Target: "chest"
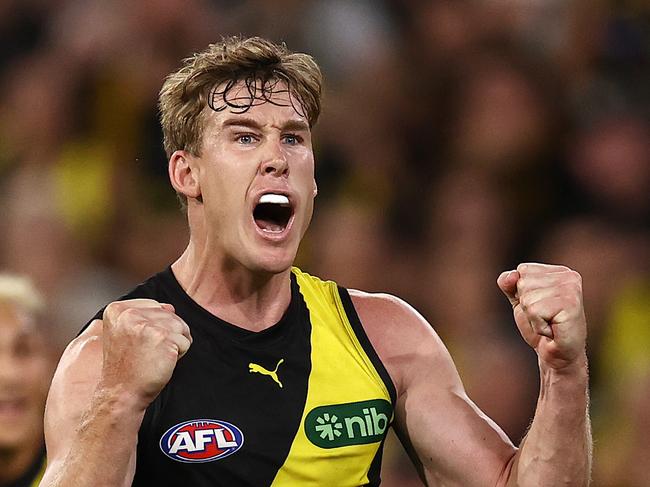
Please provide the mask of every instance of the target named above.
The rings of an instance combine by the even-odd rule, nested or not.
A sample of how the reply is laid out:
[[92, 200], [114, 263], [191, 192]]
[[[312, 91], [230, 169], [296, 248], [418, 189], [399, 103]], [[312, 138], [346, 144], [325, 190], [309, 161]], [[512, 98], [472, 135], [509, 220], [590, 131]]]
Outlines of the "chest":
[[310, 485], [368, 485], [368, 473], [378, 453], [392, 416], [392, 408], [376, 376], [352, 338], [333, 318], [306, 310], [290, 322], [290, 328], [272, 339], [254, 343], [193, 331], [195, 338], [191, 349], [178, 364], [171, 381], [147, 411], [139, 437], [137, 470], [134, 485], [253, 486]]

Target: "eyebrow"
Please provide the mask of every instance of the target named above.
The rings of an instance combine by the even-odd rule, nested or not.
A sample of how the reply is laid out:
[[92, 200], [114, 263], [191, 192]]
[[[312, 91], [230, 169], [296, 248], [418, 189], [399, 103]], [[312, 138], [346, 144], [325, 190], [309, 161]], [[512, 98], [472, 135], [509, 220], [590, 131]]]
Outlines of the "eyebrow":
[[[229, 127], [246, 127], [261, 130], [263, 127], [257, 120], [246, 117], [229, 118], [223, 121], [222, 125], [222, 129], [225, 129]], [[282, 131], [309, 131], [310, 129], [309, 125], [305, 122], [301, 120], [289, 120], [280, 126]]]

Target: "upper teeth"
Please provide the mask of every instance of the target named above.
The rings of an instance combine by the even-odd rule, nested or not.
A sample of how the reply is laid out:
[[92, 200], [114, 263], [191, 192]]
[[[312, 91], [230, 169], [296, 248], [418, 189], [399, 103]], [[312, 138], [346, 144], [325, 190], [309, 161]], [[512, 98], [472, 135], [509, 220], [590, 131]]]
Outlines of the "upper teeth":
[[277, 204], [285, 206], [289, 206], [289, 199], [284, 195], [278, 194], [268, 193], [261, 196], [259, 203], [266, 203]]

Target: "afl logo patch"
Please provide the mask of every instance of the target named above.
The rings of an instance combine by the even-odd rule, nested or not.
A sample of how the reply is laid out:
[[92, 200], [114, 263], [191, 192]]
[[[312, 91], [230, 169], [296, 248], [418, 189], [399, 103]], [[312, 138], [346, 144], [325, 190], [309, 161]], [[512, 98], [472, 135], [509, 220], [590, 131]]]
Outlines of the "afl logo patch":
[[202, 463], [222, 459], [236, 452], [243, 446], [244, 440], [243, 434], [239, 428], [234, 425], [224, 421], [208, 419], [198, 419], [183, 422], [172, 427], [161, 437], [159, 445], [164, 454], [174, 460], [187, 463]]

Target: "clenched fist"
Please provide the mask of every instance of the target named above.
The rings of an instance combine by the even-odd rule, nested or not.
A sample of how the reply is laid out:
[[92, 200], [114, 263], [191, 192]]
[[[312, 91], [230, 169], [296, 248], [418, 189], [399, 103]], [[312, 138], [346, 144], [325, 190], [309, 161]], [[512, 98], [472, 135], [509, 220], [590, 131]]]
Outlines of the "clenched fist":
[[513, 308], [515, 320], [522, 337], [537, 353], [542, 363], [554, 369], [559, 370], [577, 363], [584, 358], [586, 341], [586, 323], [583, 304], [582, 281], [580, 274], [566, 267], [533, 263], [525, 263], [518, 266], [516, 270], [505, 272], [498, 277], [497, 284], [508, 298]]
[[192, 341], [188, 325], [176, 314], [173, 306], [148, 299], [134, 299], [114, 302], [106, 307], [103, 314], [103, 363], [101, 379], [101, 385], [104, 389], [118, 390], [131, 396], [137, 407], [146, 408], [155, 398], [169, 381], [177, 362], [188, 350]]

